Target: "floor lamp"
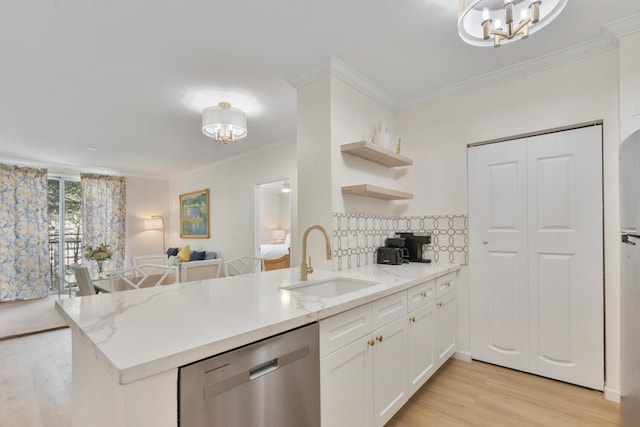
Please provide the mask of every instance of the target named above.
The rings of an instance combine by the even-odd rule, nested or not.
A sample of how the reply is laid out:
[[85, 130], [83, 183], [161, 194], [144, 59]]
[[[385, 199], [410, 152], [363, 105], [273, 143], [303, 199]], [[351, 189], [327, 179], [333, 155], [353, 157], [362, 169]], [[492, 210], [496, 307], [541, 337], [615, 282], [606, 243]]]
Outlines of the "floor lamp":
[[144, 229], [147, 230], [162, 229], [163, 247], [162, 253], [166, 252], [165, 251], [165, 231], [164, 220], [162, 216], [158, 215], [152, 215], [150, 219], [144, 219]]

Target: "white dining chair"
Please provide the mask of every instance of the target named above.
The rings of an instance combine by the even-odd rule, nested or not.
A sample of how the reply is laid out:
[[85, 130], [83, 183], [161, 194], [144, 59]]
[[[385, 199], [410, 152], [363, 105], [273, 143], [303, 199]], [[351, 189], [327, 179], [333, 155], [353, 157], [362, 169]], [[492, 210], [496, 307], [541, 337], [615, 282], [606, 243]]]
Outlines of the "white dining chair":
[[150, 255], [132, 256], [132, 267], [137, 267], [143, 265], [167, 265], [167, 255], [163, 254], [154, 254]]
[[226, 269], [227, 275], [231, 276], [255, 273], [258, 273], [265, 270], [264, 262], [263, 258], [245, 256], [241, 256], [232, 259], [226, 262]]
[[[174, 284], [179, 282], [178, 268], [174, 266], [147, 264], [120, 270], [112, 271], [108, 273], [111, 289], [115, 290], [123, 285], [132, 289], [136, 289], [150, 287], [155, 287], [170, 284]], [[114, 282], [118, 282], [119, 286], [114, 286]]]
[[83, 296], [96, 295], [97, 293], [95, 288], [90, 277], [87, 267], [82, 266], [77, 264], [72, 264], [71, 268], [78, 284], [79, 289], [76, 296]]
[[226, 266], [222, 259], [216, 259], [212, 260], [207, 260], [184, 262], [180, 263], [180, 268], [181, 274], [180, 281], [183, 282], [197, 281], [201, 280], [217, 278], [226, 276]]

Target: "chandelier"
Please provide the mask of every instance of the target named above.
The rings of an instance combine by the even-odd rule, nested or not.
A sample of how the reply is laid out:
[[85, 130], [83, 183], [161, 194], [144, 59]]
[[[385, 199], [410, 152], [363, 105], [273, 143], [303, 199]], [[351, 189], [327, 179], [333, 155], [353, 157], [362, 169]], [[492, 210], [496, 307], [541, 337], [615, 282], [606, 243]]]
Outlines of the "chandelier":
[[491, 46], [498, 47], [505, 43], [525, 38], [544, 27], [559, 15], [565, 7], [567, 0], [459, 0], [459, 13], [458, 28], [460, 36], [467, 43], [478, 46]]
[[213, 106], [205, 108], [202, 113], [202, 130], [205, 135], [223, 143], [234, 142], [239, 139], [244, 138], [247, 134], [247, 125], [246, 116], [244, 112], [236, 108], [232, 108], [230, 104], [226, 102], [220, 102], [217, 106]]

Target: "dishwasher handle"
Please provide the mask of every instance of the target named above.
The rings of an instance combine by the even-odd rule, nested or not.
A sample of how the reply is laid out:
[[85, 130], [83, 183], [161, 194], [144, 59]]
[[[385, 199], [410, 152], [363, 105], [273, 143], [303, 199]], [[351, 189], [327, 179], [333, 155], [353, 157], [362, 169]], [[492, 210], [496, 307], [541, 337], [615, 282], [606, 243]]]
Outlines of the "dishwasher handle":
[[249, 372], [249, 380], [253, 380], [259, 377], [275, 370], [279, 368], [278, 358], [274, 359], [259, 365], [253, 368]]
[[207, 400], [219, 395], [234, 388], [248, 383], [253, 380], [263, 376], [287, 365], [309, 356], [310, 352], [310, 345], [305, 345], [295, 350], [279, 356], [266, 362], [256, 365], [252, 368], [247, 370], [242, 370], [225, 378], [206, 385], [204, 387], [204, 399]]

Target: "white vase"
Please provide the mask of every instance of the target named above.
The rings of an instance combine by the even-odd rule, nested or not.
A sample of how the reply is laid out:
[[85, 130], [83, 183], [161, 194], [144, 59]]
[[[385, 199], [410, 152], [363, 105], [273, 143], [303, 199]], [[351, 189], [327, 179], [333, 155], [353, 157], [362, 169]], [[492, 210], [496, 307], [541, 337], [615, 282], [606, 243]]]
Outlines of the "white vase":
[[390, 135], [389, 135], [387, 127], [385, 122], [379, 122], [378, 128], [376, 134], [374, 138], [374, 143], [379, 146], [388, 149], [393, 149], [392, 144]]

